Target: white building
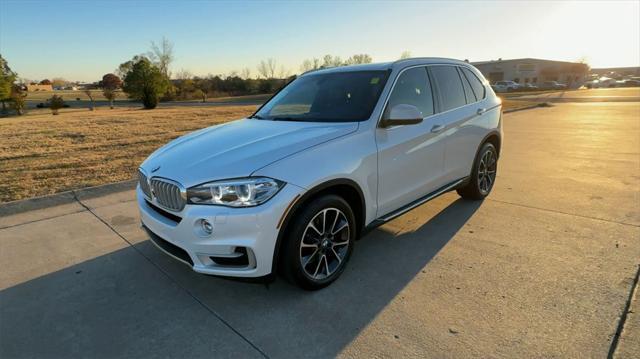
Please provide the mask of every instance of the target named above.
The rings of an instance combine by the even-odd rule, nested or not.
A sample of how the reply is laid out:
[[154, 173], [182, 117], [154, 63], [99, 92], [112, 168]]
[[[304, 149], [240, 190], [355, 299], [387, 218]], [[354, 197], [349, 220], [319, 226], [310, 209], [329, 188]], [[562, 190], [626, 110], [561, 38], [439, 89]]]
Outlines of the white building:
[[475, 67], [479, 69], [490, 82], [492, 84], [498, 81], [513, 81], [521, 84], [530, 83], [539, 85], [546, 81], [555, 81], [565, 84], [570, 88], [575, 88], [579, 87], [587, 80], [588, 70], [588, 65], [582, 63], [558, 61], [529, 58], [504, 60], [500, 59], [496, 60], [477, 62], [472, 63]]

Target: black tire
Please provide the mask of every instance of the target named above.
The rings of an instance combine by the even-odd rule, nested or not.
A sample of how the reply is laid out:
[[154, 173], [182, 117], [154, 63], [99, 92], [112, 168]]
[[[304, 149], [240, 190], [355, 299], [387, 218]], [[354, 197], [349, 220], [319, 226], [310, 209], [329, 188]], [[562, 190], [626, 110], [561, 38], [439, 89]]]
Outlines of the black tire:
[[[286, 279], [306, 290], [316, 290], [325, 287], [333, 282], [342, 274], [351, 255], [357, 233], [355, 216], [349, 204], [342, 198], [336, 195], [326, 195], [313, 200], [297, 211], [285, 236], [281, 260], [281, 270]], [[333, 235], [321, 223], [322, 219], [334, 230], [348, 225]], [[313, 229], [322, 226], [322, 232], [327, 234], [321, 234], [319, 230]], [[306, 267], [302, 262], [306, 260]]]
[[[457, 189], [457, 192], [462, 198], [472, 200], [481, 200], [488, 196], [495, 182], [497, 170], [498, 154], [496, 148], [490, 143], [485, 143], [481, 148], [475, 159], [469, 180], [465, 186]], [[489, 162], [488, 166], [485, 165], [485, 162]]]

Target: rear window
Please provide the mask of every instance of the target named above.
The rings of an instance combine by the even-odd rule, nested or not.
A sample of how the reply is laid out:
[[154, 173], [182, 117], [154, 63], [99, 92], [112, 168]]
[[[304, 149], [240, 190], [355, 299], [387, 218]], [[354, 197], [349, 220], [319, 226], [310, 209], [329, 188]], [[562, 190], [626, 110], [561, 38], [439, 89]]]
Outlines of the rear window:
[[461, 80], [457, 70], [454, 66], [431, 66], [430, 70], [433, 76], [433, 79], [437, 86], [439, 92], [442, 105], [442, 111], [445, 111], [466, 105], [466, 99]]

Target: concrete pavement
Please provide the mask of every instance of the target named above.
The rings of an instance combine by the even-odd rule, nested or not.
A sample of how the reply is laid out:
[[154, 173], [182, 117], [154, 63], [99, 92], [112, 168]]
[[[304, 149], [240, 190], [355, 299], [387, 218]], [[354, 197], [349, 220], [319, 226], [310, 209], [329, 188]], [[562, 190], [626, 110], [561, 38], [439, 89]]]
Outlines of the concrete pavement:
[[566, 91], [550, 92], [538, 94], [533, 94], [509, 97], [510, 100], [520, 100], [542, 102], [576, 102], [580, 103], [591, 102], [640, 102], [640, 88], [636, 87], [630, 87], [628, 88], [609, 88], [587, 89]]
[[[357, 243], [351, 263], [340, 280], [320, 292], [303, 292], [280, 280], [268, 286], [198, 275], [153, 247], [140, 229], [132, 190], [88, 199], [79, 194], [78, 201], [44, 209], [0, 217], [0, 357], [175, 357], [332, 357], [607, 357], [633, 358], [640, 356], [637, 294], [631, 295], [640, 260], [640, 103], [563, 104], [504, 115], [505, 143], [494, 193], [482, 203], [461, 201], [455, 193], [447, 194], [375, 230]], [[619, 320], [629, 308], [624, 325]]]

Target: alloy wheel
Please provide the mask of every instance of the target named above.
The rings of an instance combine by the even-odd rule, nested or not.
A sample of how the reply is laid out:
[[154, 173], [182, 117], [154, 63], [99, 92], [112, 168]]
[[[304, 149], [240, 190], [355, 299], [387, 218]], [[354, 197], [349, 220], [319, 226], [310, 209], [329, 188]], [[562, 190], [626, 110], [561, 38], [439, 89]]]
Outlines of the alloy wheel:
[[487, 195], [490, 191], [495, 181], [497, 166], [497, 159], [496, 155], [492, 149], [488, 149], [483, 155], [480, 161], [478, 169], [478, 189], [483, 195]]
[[350, 229], [349, 222], [345, 214], [337, 208], [325, 208], [319, 212], [310, 220], [305, 229], [301, 238], [299, 259], [301, 266], [308, 277], [314, 280], [323, 280], [329, 277], [337, 271], [345, 262], [349, 247]]

